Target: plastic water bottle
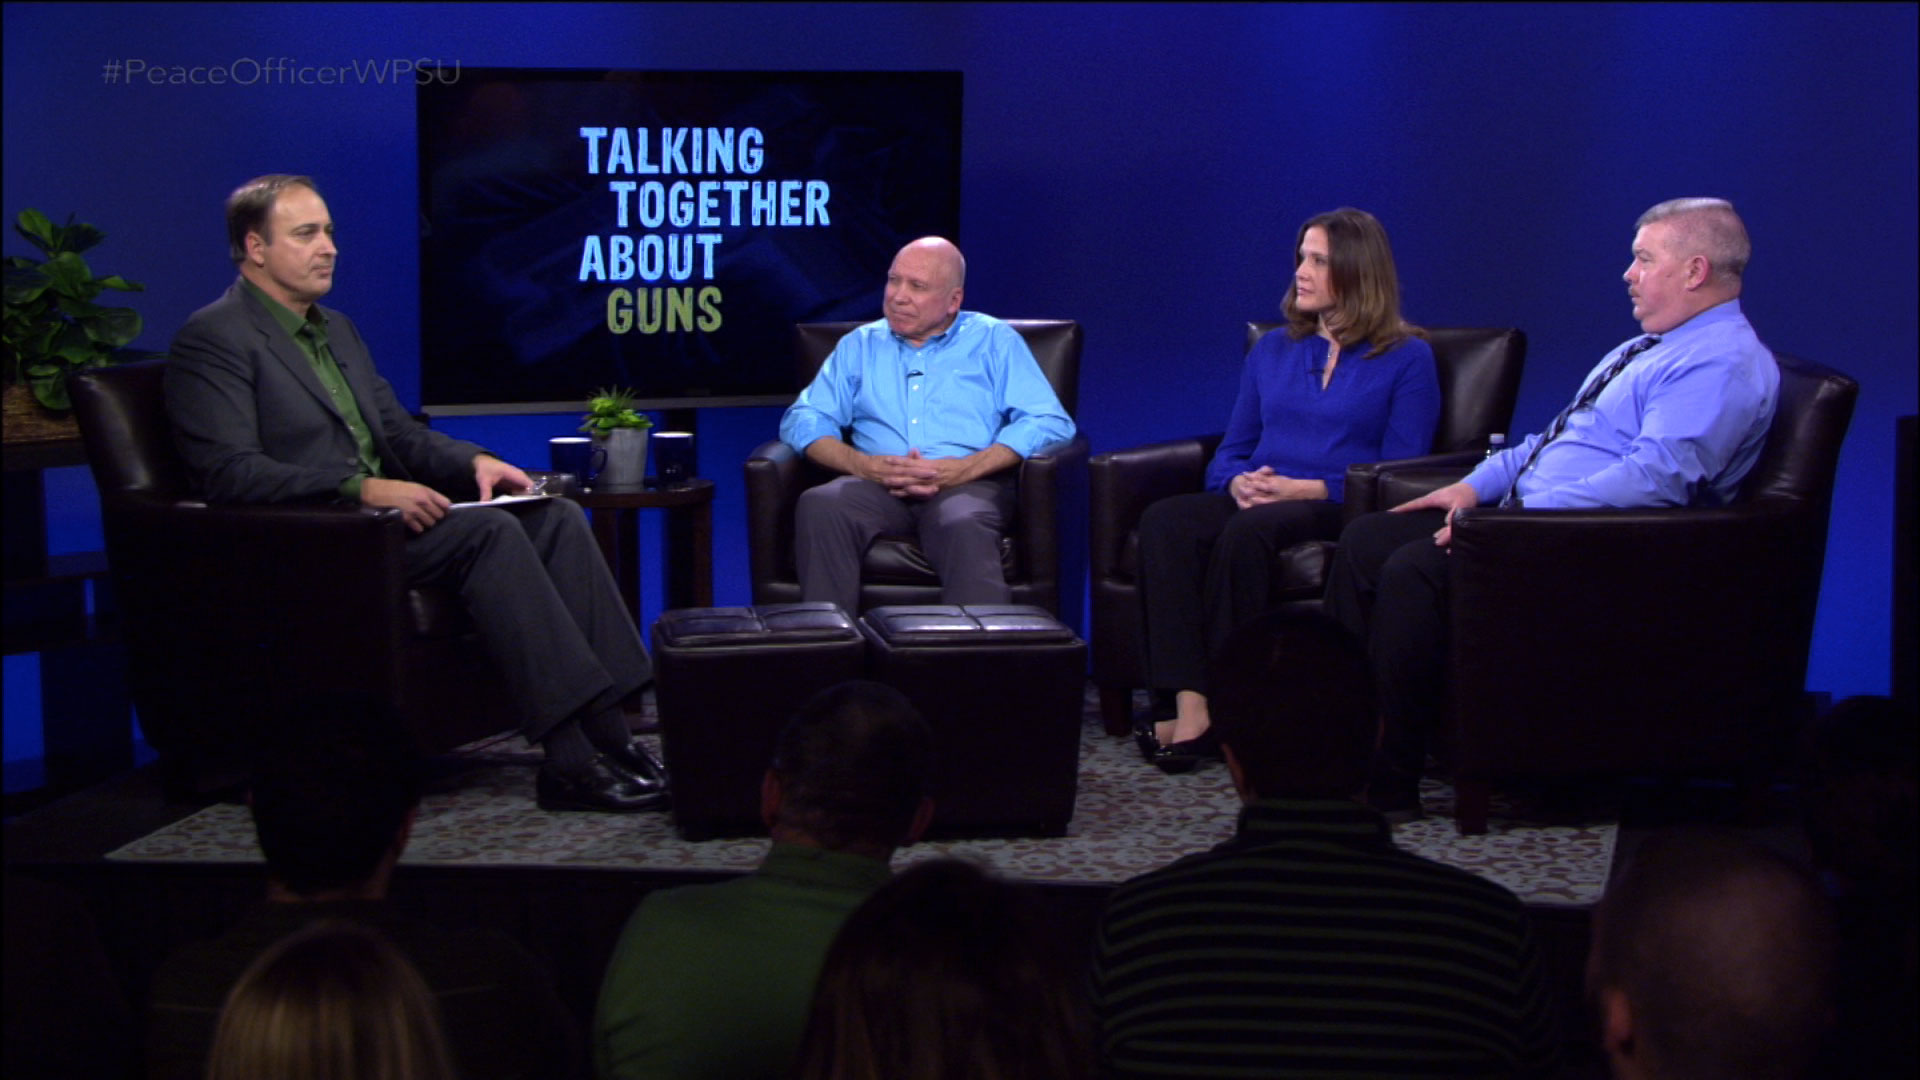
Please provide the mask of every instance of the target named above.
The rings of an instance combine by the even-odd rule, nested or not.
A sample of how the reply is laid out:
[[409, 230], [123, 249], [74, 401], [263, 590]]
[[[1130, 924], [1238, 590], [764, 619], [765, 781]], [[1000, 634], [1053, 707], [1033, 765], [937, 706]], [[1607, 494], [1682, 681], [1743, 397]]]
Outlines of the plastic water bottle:
[[1483, 456], [1483, 460], [1492, 458], [1506, 449], [1506, 437], [1504, 433], [1494, 433], [1489, 436], [1489, 446]]

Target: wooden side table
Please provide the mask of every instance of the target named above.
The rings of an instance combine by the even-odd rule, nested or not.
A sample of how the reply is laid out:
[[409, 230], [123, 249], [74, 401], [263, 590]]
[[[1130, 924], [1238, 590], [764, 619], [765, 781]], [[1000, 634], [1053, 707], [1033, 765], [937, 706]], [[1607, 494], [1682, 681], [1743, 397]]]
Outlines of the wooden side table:
[[637, 626], [640, 622], [640, 581], [636, 511], [647, 508], [667, 511], [664, 577], [669, 608], [712, 606], [712, 541], [711, 510], [716, 488], [712, 480], [696, 479], [676, 486], [602, 484], [576, 490], [565, 495], [590, 511], [597, 541], [620, 586]]

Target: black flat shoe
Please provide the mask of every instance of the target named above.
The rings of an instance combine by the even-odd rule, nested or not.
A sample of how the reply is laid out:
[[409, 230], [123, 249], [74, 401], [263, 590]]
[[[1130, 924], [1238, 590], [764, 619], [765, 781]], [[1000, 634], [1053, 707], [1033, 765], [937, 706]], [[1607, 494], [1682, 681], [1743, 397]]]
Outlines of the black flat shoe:
[[1157, 736], [1155, 720], [1149, 717], [1136, 720], [1133, 731], [1134, 739], [1143, 757], [1147, 762], [1152, 763], [1164, 749]]
[[536, 785], [537, 805], [545, 811], [592, 811], [628, 813], [662, 809], [668, 805], [669, 796], [663, 783], [650, 783], [630, 773], [606, 754], [596, 754], [586, 765], [563, 770], [550, 761], [540, 766]]
[[1193, 739], [1161, 745], [1150, 728], [1146, 733], [1146, 737], [1152, 740], [1156, 750], [1147, 759], [1164, 772], [1172, 774], [1189, 772], [1196, 768], [1202, 760], [1219, 757], [1218, 742], [1212, 727]]

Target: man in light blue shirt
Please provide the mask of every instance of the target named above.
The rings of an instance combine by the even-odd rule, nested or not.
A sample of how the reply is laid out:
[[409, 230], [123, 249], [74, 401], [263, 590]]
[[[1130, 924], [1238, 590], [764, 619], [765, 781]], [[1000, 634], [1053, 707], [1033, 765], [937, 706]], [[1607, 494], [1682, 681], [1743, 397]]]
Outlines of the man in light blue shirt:
[[1610, 352], [1584, 381], [1578, 396], [1545, 430], [1488, 459], [1459, 482], [1379, 514], [1359, 518], [1344, 530], [1327, 590], [1327, 610], [1367, 639], [1386, 727], [1369, 801], [1389, 813], [1415, 812], [1426, 733], [1437, 719], [1445, 672], [1450, 523], [1455, 511], [1481, 505], [1557, 508], [1712, 506], [1728, 504], [1759, 455], [1776, 407], [1779, 378], [1777, 363], [1741, 312], [1738, 296], [1751, 248], [1742, 220], [1724, 199], [1686, 198], [1661, 203], [1641, 215], [1624, 279], [1643, 333]]
[[847, 333], [781, 420], [780, 438], [821, 466], [846, 474], [801, 494], [796, 513], [796, 556], [803, 600], [836, 602], [851, 615], [859, 611], [860, 568], [867, 546], [881, 533], [917, 533], [922, 549], [941, 579], [944, 602], [955, 604], [1008, 603], [1011, 598], [999, 557], [1000, 536], [1014, 508], [1013, 467], [1042, 448], [1071, 439], [1076, 429], [1019, 333], [998, 319], [961, 309], [966, 261], [948, 240], [929, 236], [906, 245], [891, 264], [885, 289], [884, 318]]

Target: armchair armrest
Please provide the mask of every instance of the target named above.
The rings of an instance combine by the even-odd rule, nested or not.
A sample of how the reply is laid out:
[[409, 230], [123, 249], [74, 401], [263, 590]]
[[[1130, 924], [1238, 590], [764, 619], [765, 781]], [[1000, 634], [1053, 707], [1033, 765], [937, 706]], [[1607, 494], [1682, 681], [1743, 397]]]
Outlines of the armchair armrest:
[[240, 761], [264, 731], [258, 720], [276, 702], [321, 689], [390, 693], [403, 682], [404, 641], [410, 629], [404, 570], [406, 528], [399, 512], [340, 504], [210, 505], [143, 490], [103, 496], [103, 523], [110, 568], [126, 619], [129, 675], [151, 741], [161, 750], [214, 747]]
[[186, 502], [149, 494], [132, 494], [107, 500], [108, 555], [126, 606], [153, 604], [152, 611], [193, 611], [196, 625], [254, 638], [263, 635], [297, 649], [301, 641], [328, 641], [327, 653], [365, 650], [366, 658], [393, 654], [393, 640], [406, 629], [400, 614], [405, 591], [404, 548], [407, 532], [399, 511], [342, 505], [285, 504], [245, 505]]
[[[1500, 716], [1469, 717], [1470, 707], [1457, 710], [1455, 721], [1475, 760], [1495, 766], [1504, 761], [1554, 760], [1539, 755], [1580, 755], [1587, 768], [1607, 768], [1603, 755], [1629, 745], [1639, 753], [1697, 725], [1689, 716], [1733, 716], [1744, 726], [1723, 736], [1736, 739], [1783, 721], [1782, 711], [1801, 693], [1819, 577], [1818, 526], [1811, 508], [1789, 499], [1718, 508], [1562, 510], [1476, 508], [1456, 514], [1452, 535], [1451, 670], [1455, 703], [1501, 701]], [[1551, 736], [1557, 717], [1582, 716], [1613, 737], [1591, 746], [1555, 747]], [[1528, 670], [1499, 658], [1529, 655], [1539, 641], [1553, 641], [1555, 655], [1581, 658], [1584, 670]]]
[[795, 569], [791, 564], [794, 540], [794, 522], [797, 500], [804, 490], [832, 478], [831, 474], [776, 438], [757, 446], [744, 463], [745, 500], [750, 580], [753, 585], [756, 602], [764, 602], [759, 595], [763, 583], [794, 579]]
[[[1562, 510], [1477, 507], [1456, 513], [1452, 530], [1453, 588], [1468, 608], [1506, 607], [1515, 613], [1568, 606], [1542, 604], [1542, 597], [1624, 595], [1659, 596], [1662, 617], [1690, 600], [1770, 595], [1775, 603], [1798, 590], [1802, 604], [1817, 596], [1817, 582], [1801, 582], [1813, 535], [1812, 510], [1795, 500], [1772, 500], [1718, 508], [1661, 508]], [[1458, 617], [1477, 620], [1477, 611], [1462, 611]]]
[[1088, 465], [1089, 503], [1090, 567], [1095, 580], [1110, 577], [1118, 566], [1128, 537], [1135, 531], [1146, 508], [1159, 499], [1178, 494], [1203, 490], [1206, 468], [1222, 436], [1218, 433], [1153, 443], [1094, 455]]
[[1086, 519], [1089, 441], [1081, 434], [1068, 441], [1045, 448], [1021, 462], [1018, 471], [1015, 529], [1020, 539], [1016, 546], [1030, 560], [1027, 570], [1034, 587], [1044, 595], [1059, 597], [1063, 582], [1079, 583], [1084, 559], [1077, 542], [1080, 522]]
[[[1378, 462], [1356, 463], [1348, 467], [1346, 485], [1345, 518], [1349, 522], [1366, 513], [1389, 509], [1409, 499], [1458, 481], [1482, 460], [1484, 453], [1476, 451], [1456, 451]], [[1383, 490], [1384, 479], [1390, 475], [1395, 480]]]

